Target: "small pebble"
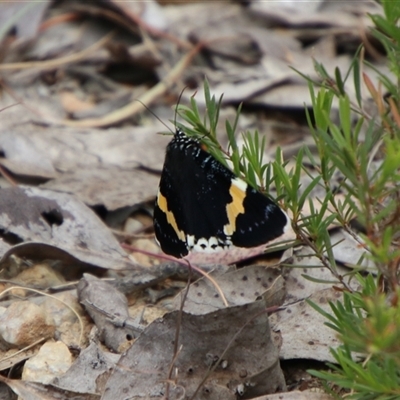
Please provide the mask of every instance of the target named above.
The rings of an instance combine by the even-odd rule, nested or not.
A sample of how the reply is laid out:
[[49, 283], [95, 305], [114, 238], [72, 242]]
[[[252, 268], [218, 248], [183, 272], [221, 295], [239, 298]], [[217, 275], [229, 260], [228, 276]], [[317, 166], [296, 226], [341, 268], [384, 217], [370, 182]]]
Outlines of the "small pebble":
[[62, 375], [69, 369], [72, 364], [72, 357], [67, 346], [63, 342], [57, 341], [59, 342], [47, 342], [41, 347], [37, 355], [31, 358], [25, 363], [22, 375], [22, 379], [27, 381], [38, 382], [44, 384], [49, 384], [54, 378]]
[[8, 307], [6, 311], [0, 315], [0, 336], [8, 343], [19, 348], [29, 345], [42, 338], [48, 338], [53, 337], [55, 331], [55, 327], [53, 319], [50, 315], [47, 315], [41, 307], [28, 301], [16, 301]]

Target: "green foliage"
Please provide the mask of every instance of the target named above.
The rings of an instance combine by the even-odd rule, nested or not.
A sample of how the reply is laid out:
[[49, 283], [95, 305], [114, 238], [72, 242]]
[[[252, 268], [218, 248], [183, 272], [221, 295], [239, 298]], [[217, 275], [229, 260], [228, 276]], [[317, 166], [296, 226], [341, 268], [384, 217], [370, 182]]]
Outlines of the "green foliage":
[[[309, 80], [314, 121], [309, 112], [308, 117], [311, 130], [318, 149], [320, 159], [313, 164], [319, 168], [327, 193], [333, 193], [334, 188], [330, 186], [332, 176], [339, 172], [342, 176], [341, 189], [347, 196], [340, 204], [333, 195], [328, 199], [336, 214], [337, 221], [351, 233], [350, 221], [354, 216], [364, 229], [363, 245], [377, 268], [376, 276], [368, 275], [364, 277], [356, 275], [361, 289], [357, 291], [348, 290], [343, 293], [343, 300], [329, 304], [333, 313], [328, 313], [314, 304], [310, 304], [326, 317], [328, 326], [335, 330], [342, 343], [337, 349], [330, 349], [337, 364], [330, 364], [331, 372], [309, 371], [316, 376], [351, 391], [346, 397], [357, 399], [400, 399], [400, 332], [399, 273], [400, 253], [398, 242], [400, 231], [400, 210], [399, 193], [400, 171], [400, 129], [399, 106], [400, 56], [400, 35], [398, 25], [400, 17], [400, 2], [382, 1], [385, 12], [384, 16], [374, 15], [370, 17], [375, 25], [374, 34], [383, 45], [386, 51], [390, 68], [394, 74], [396, 81], [391, 81], [389, 77], [380, 75], [381, 82], [389, 93], [384, 98], [380, 86], [375, 87], [368, 75], [361, 73], [362, 60], [357, 59], [362, 53], [357, 54], [346, 76], [353, 76], [355, 101], [351, 101], [346, 89], [345, 80], [336, 69], [334, 77], [330, 77], [319, 63], [314, 63], [321, 78], [319, 83]], [[376, 106], [378, 117], [373, 118], [364, 111], [361, 90], [362, 80]], [[339, 117], [337, 124], [332, 121], [332, 104], [337, 100]], [[331, 260], [328, 252], [326, 257]]]
[[200, 139], [209, 152], [222, 163], [226, 166], [230, 163], [235, 174], [241, 177], [254, 187], [267, 192], [272, 181], [271, 166], [263, 162], [265, 146], [265, 137], [261, 137], [258, 132], [251, 133], [247, 132], [242, 134], [244, 144], [243, 149], [239, 149], [236, 140], [236, 133], [238, 121], [241, 110], [241, 105], [237, 110], [235, 119], [233, 124], [226, 120], [225, 126], [229, 144], [228, 151], [225, 152], [219, 143], [216, 134], [220, 108], [222, 100], [222, 96], [217, 100], [215, 96], [211, 96], [208, 81], [204, 81], [204, 94], [206, 106], [205, 116], [202, 118], [195, 99], [193, 96], [189, 107], [180, 104], [177, 108], [178, 113], [188, 125], [184, 125], [178, 122], [176, 124], [189, 136], [194, 136]]
[[352, 393], [348, 398], [361, 399], [398, 399], [400, 395], [400, 308], [397, 303], [398, 291], [392, 294], [396, 299], [395, 304], [389, 304], [387, 294], [380, 293], [376, 279], [370, 275], [365, 278], [357, 275], [362, 290], [358, 292], [345, 292], [343, 302], [330, 303], [333, 314], [328, 313], [311, 302], [310, 304], [328, 319], [327, 325], [337, 332], [339, 338], [343, 344], [336, 349], [330, 349], [338, 365], [330, 364], [331, 372], [309, 371], [314, 375], [344, 388], [351, 389]]
[[[190, 107], [179, 106], [178, 112], [190, 126], [184, 128], [186, 133], [199, 137], [214, 156], [226, 165], [231, 165], [234, 172], [252, 185], [266, 191], [273, 186], [283, 207], [290, 211], [293, 229], [300, 240], [311, 248], [326, 268], [330, 269], [335, 279], [328, 283], [341, 284], [344, 289], [342, 300], [331, 304], [331, 314], [314, 304], [310, 304], [327, 318], [326, 324], [335, 331], [342, 344], [331, 351], [336, 363], [329, 365], [330, 371], [310, 371], [316, 376], [349, 391], [347, 397], [355, 399], [400, 399], [400, 289], [399, 285], [400, 245], [400, 30], [398, 26], [400, 19], [400, 1], [381, 0], [385, 15], [370, 15], [375, 27], [372, 32], [385, 49], [389, 66], [395, 77], [394, 81], [378, 71], [381, 84], [375, 85], [367, 74], [362, 72], [364, 50], [360, 47], [347, 71], [343, 72], [336, 68], [332, 77], [323, 65], [314, 60], [314, 65], [320, 79], [313, 80], [299, 72], [308, 81], [312, 107], [305, 112], [317, 150], [317, 156], [306, 147], [300, 150], [293, 165], [289, 168], [278, 148], [274, 163], [265, 166], [263, 159], [265, 140], [258, 132], [243, 134], [244, 147], [240, 150], [235, 137], [240, 108], [233, 123], [226, 122], [226, 131], [229, 142], [228, 152], [224, 152], [218, 142], [216, 132], [221, 100], [211, 96], [207, 80], [204, 85], [206, 104], [206, 116], [202, 118], [193, 97]], [[366, 251], [367, 256], [376, 267], [376, 275], [353, 274], [361, 289], [355, 292], [337, 271], [332, 245], [328, 229], [332, 223], [339, 225], [355, 238]], [[316, 172], [306, 187], [302, 187], [302, 176], [310, 172], [304, 167], [306, 160]], [[363, 106], [367, 97], [372, 98], [376, 111], [374, 117], [367, 113]], [[310, 199], [311, 191], [322, 186], [324, 194], [316, 202]], [[356, 219], [362, 230], [362, 240], [353, 232], [350, 222]], [[361, 260], [354, 260], [355, 271], [361, 269]], [[355, 88], [351, 93], [347, 92], [350, 84]], [[382, 94], [382, 85], [388, 93]]]

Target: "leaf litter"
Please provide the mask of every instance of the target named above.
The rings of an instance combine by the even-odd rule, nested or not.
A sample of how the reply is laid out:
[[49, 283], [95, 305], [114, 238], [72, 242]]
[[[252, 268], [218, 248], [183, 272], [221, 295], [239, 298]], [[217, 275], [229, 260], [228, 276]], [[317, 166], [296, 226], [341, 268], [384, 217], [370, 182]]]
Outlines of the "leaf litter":
[[[280, 399], [327, 399], [327, 394], [295, 391], [311, 381], [309, 376], [296, 381], [294, 373], [288, 377], [288, 363], [311, 361], [333, 361], [328, 348], [338, 344], [337, 338], [324, 324], [323, 318], [304, 300], [308, 299], [328, 311], [327, 303], [341, 297], [341, 292], [332, 286], [332, 273], [317, 263], [308, 247], [291, 249], [248, 264], [233, 266], [214, 266], [208, 278], [174, 261], [161, 263], [156, 258], [122, 249], [119, 240], [143, 250], [155, 248], [151, 227], [152, 206], [169, 137], [155, 134], [166, 129], [146, 113], [138, 97], [163, 120], [173, 119], [173, 108], [183, 87], [200, 88], [206, 75], [214, 95], [224, 94], [222, 115], [244, 101], [244, 111], [239, 120], [239, 130], [258, 130], [267, 134], [266, 159], [272, 159], [277, 145], [287, 154], [294, 154], [304, 142], [313, 151], [303, 109], [310, 102], [306, 83], [290, 66], [316, 79], [312, 57], [330, 68], [337, 66], [345, 72], [358, 45], [369, 36], [367, 12], [380, 12], [378, 3], [365, 1], [354, 9], [330, 0], [313, 2], [311, 10], [296, 6], [288, 13], [287, 2], [264, 3], [251, 0], [247, 6], [231, 3], [167, 5], [162, 7], [156, 2], [123, 3], [110, 1], [87, 4], [76, 2], [43, 2], [39, 5], [17, 5], [0, 34], [0, 71], [4, 88], [1, 106], [20, 103], [0, 113], [0, 319], [15, 339], [27, 329], [10, 316], [13, 308], [29, 309], [49, 320], [47, 332], [37, 317], [28, 328], [38, 333], [26, 341], [17, 342], [0, 333], [0, 397], [5, 394], [28, 399], [65, 398], [85, 399], [160, 398], [243, 398], [274, 399], [274, 392], [289, 390], [284, 380], [291, 382], [290, 390], [279, 394]], [[356, 258], [371, 270], [358, 239], [334, 228], [331, 234], [340, 275], [346, 275]], [[48, 382], [39, 380], [48, 373], [35, 358], [43, 347], [60, 342], [71, 356], [72, 366]], [[36, 382], [24, 379], [27, 367], [36, 369]], [[186, 105], [194, 91], [186, 88], [180, 101]], [[384, 74], [377, 50], [370, 57]], [[0, 17], [10, 11], [8, 3], [1, 3]], [[199, 107], [203, 107], [201, 95], [196, 97]]]

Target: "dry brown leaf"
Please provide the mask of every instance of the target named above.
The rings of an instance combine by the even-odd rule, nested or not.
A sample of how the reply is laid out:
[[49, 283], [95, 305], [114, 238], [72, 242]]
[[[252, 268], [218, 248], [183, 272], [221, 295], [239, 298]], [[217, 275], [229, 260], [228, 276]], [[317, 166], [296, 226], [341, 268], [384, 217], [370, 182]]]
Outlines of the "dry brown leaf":
[[[12, 367], [29, 358], [33, 356], [39, 351], [38, 342], [35, 342], [33, 349], [31, 345], [24, 349], [18, 350], [12, 349], [5, 353], [1, 354], [0, 365], [0, 371], [3, 371]], [[39, 342], [43, 342], [46, 338], [42, 338]], [[0, 398], [1, 400], [1, 395]]]
[[298, 391], [286, 392], [265, 396], [257, 397], [252, 400], [333, 400], [333, 397], [323, 392], [317, 392], [310, 390], [303, 391]]
[[109, 211], [114, 211], [126, 207], [134, 207], [139, 204], [154, 199], [155, 194], [159, 183], [159, 176], [139, 168], [131, 169], [124, 169], [114, 166], [110, 166], [104, 167], [100, 167], [88, 168], [77, 170], [71, 173], [65, 173], [58, 178], [43, 185], [41, 187], [57, 191], [67, 191], [76, 194], [77, 197], [86, 204], [92, 206], [97, 206], [102, 205]]
[[112, 234], [94, 212], [82, 203], [75, 197], [71, 195], [38, 188], [23, 188], [15, 187], [13, 188], [0, 189], [0, 227], [5, 235], [4, 240], [11, 238], [14, 242], [30, 242], [39, 241], [57, 247], [84, 262], [109, 269], [134, 268], [134, 263], [130, 261], [128, 257]]
[[93, 320], [98, 329], [100, 339], [107, 347], [116, 352], [120, 353], [128, 348], [134, 338], [140, 333], [132, 329], [128, 324], [129, 316], [127, 298], [110, 284], [86, 273], [84, 276], [80, 281], [77, 288], [79, 300]]
[[[256, 265], [229, 272], [215, 276], [211, 274], [224, 295], [230, 306], [241, 305], [251, 303], [262, 297], [266, 302], [267, 307], [277, 306], [283, 303], [286, 293], [284, 280], [280, 273], [280, 269], [276, 268], [270, 268], [260, 265]], [[218, 293], [214, 284], [208, 279], [204, 277], [196, 282], [192, 283], [188, 292], [183, 309], [186, 312], [197, 315], [208, 313], [224, 307], [224, 303]], [[182, 295], [186, 292], [184, 289], [182, 294], [178, 295], [174, 302], [174, 308], [179, 309]]]
[[[271, 330], [281, 332], [283, 342], [280, 353], [280, 357], [285, 360], [292, 359], [310, 359], [322, 361], [336, 362], [330, 351], [331, 347], [335, 348], [341, 343], [336, 336], [335, 331], [325, 325], [326, 319], [323, 315], [314, 310], [305, 300], [289, 304], [270, 316]], [[332, 289], [322, 289], [313, 293], [308, 299], [313, 302], [326, 311], [332, 313], [328, 301], [335, 302], [342, 299], [342, 292]]]
[[83, 350], [68, 371], [63, 376], [54, 379], [52, 383], [57, 387], [66, 390], [86, 394], [90, 393], [92, 394], [96, 393], [99, 394], [103, 392], [103, 386], [105, 383], [107, 377], [118, 361], [120, 355], [106, 352], [99, 347], [96, 343], [91, 342], [88, 347]]
[[356, 267], [357, 268], [361, 268], [369, 271], [376, 272], [376, 267], [370, 258], [369, 259], [370, 254], [367, 250], [367, 247], [363, 239], [356, 233], [351, 234], [343, 229], [338, 229], [330, 233], [330, 237], [333, 248], [332, 249], [335, 260], [340, 263], [350, 268]]
[[[169, 399], [181, 399], [183, 394], [189, 399], [200, 385], [199, 399], [212, 398], [235, 399], [237, 393], [242, 393], [241, 398], [248, 399], [258, 395], [284, 390], [285, 385], [279, 365], [278, 352], [272, 342], [264, 301], [258, 301], [250, 304], [222, 309], [205, 315], [194, 315], [183, 313], [181, 319], [178, 311], [170, 313], [150, 324], [127, 352], [121, 358], [107, 384], [103, 400], [120, 399], [128, 392], [132, 399], [147, 398], [163, 398], [166, 393], [166, 385], [169, 380]], [[177, 326], [179, 326], [178, 354], [174, 356], [174, 344]], [[211, 374], [204, 384], [201, 383], [210, 369], [219, 359], [220, 363]], [[168, 377], [171, 369], [172, 375]]]
[[0, 136], [0, 151], [2, 154], [0, 158], [0, 164], [5, 167], [14, 174], [25, 177], [45, 179], [50, 179], [56, 177], [56, 172], [49, 157], [48, 158], [47, 152], [38, 150], [35, 145], [33, 140], [26, 136], [20, 136], [11, 131], [3, 131]]
[[[9, 24], [8, 29], [10, 31], [15, 30], [15, 34], [21, 39], [25, 40], [32, 40], [38, 32], [44, 15], [49, 5], [50, 1], [49, 0], [45, 0], [38, 3], [10, 2], [0, 2], [0, 26], [5, 27]], [[9, 23], [13, 20], [13, 24]]]
[[[286, 296], [285, 303], [290, 304], [307, 298], [320, 290], [330, 288], [335, 284], [340, 285], [337, 279], [328, 268], [324, 267], [321, 261], [315, 256], [313, 251], [307, 245], [302, 247], [288, 250], [286, 254], [289, 256], [288, 260], [285, 254], [283, 258], [286, 267], [284, 273], [288, 295]], [[345, 276], [349, 273], [349, 269], [339, 265], [336, 266], [338, 275]], [[355, 280], [352, 284], [351, 276], [344, 280], [350, 287], [357, 288]], [[307, 279], [308, 276], [315, 281]]]
[[57, 398], [65, 400], [69, 399], [74, 400], [99, 400], [101, 396], [87, 393], [81, 394], [71, 391], [62, 390], [55, 387], [51, 385], [47, 385], [25, 381], [13, 379], [9, 379], [4, 377], [0, 375], [0, 382], [4, 383], [8, 386], [17, 394], [23, 399], [36, 400], [53, 400]]

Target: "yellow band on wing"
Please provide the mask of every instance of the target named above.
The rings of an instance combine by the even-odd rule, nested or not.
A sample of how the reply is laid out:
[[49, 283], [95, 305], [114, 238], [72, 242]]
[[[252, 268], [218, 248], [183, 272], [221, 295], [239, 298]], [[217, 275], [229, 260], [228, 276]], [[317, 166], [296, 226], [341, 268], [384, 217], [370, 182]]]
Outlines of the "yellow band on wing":
[[226, 207], [227, 214], [228, 220], [228, 224], [224, 225], [224, 233], [230, 237], [235, 231], [236, 227], [236, 219], [238, 215], [244, 213], [244, 207], [243, 203], [246, 195], [247, 184], [239, 178], [235, 178], [237, 179], [232, 180], [231, 186], [229, 191], [232, 198], [232, 200]]
[[177, 225], [176, 220], [172, 212], [168, 210], [168, 206], [166, 197], [164, 197], [159, 191], [157, 198], [157, 204], [161, 211], [165, 213], [167, 218], [167, 222], [171, 225], [178, 237], [178, 238], [184, 242], [186, 241], [186, 236], [184, 232], [179, 229]]

